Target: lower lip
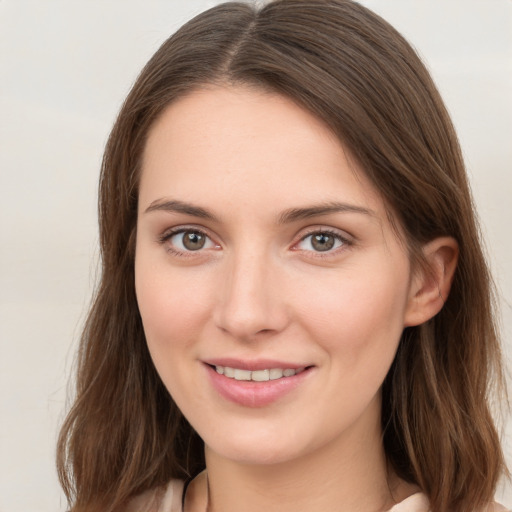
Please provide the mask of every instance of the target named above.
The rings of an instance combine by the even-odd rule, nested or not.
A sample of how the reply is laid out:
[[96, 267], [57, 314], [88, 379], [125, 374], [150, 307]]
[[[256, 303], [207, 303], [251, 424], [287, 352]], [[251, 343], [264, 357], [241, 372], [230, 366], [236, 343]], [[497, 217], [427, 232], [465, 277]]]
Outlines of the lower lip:
[[291, 392], [305, 380], [311, 372], [312, 368], [308, 368], [293, 376], [272, 380], [260, 382], [248, 381], [239, 381], [217, 373], [215, 369], [208, 365], [205, 365], [210, 379], [214, 388], [221, 396], [230, 401], [243, 406], [256, 408], [263, 407], [279, 400]]

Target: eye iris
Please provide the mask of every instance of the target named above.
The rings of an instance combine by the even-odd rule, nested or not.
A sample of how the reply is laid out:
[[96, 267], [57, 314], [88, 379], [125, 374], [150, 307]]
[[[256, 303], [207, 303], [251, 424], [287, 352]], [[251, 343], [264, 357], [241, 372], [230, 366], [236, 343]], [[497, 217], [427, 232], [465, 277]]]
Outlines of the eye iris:
[[183, 234], [183, 244], [186, 249], [193, 251], [198, 250], [202, 248], [205, 244], [205, 236], [200, 233], [196, 232], [187, 232]]
[[335, 243], [335, 240], [333, 236], [325, 233], [319, 233], [312, 236], [311, 242], [314, 249], [318, 251], [326, 251], [332, 249]]

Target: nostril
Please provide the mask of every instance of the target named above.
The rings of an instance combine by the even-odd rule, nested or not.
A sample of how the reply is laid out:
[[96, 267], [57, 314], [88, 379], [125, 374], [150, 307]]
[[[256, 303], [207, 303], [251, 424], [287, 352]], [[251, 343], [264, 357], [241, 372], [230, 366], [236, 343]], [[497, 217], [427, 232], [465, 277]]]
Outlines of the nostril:
[[266, 329], [261, 329], [261, 330], [256, 333], [258, 334], [264, 334], [271, 333], [272, 331], [272, 329], [264, 328]]

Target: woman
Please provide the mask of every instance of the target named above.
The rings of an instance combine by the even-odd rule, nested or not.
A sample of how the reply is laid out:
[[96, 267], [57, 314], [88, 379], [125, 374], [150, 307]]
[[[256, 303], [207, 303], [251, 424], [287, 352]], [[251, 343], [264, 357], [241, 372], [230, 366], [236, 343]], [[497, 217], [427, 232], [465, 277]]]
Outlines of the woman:
[[79, 360], [77, 400], [62, 430], [59, 445], [59, 471], [73, 511], [161, 510], [208, 511], [254, 510], [305, 511], [328, 510], [472, 512], [501, 509], [491, 504], [497, 481], [506, 468], [489, 407], [490, 391], [502, 383], [500, 351], [494, 324], [490, 279], [481, 248], [464, 167], [454, 130], [434, 84], [413, 50], [393, 28], [366, 8], [346, 0], [277, 0], [259, 9], [246, 4], [226, 3], [197, 16], [167, 41], [144, 68], [122, 108], [106, 148], [100, 186], [100, 231], [103, 267], [102, 280], [83, 335]]

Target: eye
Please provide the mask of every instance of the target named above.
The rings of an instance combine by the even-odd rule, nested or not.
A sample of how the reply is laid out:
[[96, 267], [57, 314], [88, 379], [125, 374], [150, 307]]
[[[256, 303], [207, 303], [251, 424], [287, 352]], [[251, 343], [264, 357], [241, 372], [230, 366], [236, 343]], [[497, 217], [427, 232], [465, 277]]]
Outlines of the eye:
[[179, 253], [199, 251], [203, 249], [209, 249], [219, 247], [203, 232], [196, 229], [181, 229], [166, 234], [162, 237], [161, 242], [169, 244], [169, 248], [172, 252]]
[[349, 242], [338, 234], [327, 231], [317, 231], [309, 234], [301, 239], [301, 240], [296, 246], [299, 250], [319, 252], [325, 252], [332, 251], [345, 245]]

